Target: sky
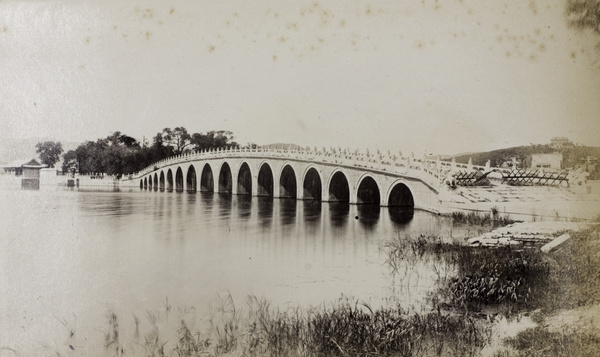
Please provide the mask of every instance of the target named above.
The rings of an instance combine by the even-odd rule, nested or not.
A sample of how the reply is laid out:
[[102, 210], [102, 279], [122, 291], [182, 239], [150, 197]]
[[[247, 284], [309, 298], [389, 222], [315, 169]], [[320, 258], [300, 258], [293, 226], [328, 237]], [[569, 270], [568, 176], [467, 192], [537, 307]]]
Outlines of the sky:
[[579, 144], [600, 146], [600, 35], [569, 29], [565, 19], [564, 1], [475, 1], [465, 0], [443, 1], [271, 1], [267, 0], [223, 1], [94, 1], [90, 0], [14, 1], [0, 1], [0, 142], [5, 144], [16, 138], [43, 138], [67, 142], [95, 140], [118, 130], [139, 140], [150, 139], [164, 128], [183, 126], [191, 133], [215, 130], [231, 130], [239, 144], [295, 143], [303, 146], [354, 148], [420, 154], [453, 154], [549, 142], [552, 137], [565, 136]]

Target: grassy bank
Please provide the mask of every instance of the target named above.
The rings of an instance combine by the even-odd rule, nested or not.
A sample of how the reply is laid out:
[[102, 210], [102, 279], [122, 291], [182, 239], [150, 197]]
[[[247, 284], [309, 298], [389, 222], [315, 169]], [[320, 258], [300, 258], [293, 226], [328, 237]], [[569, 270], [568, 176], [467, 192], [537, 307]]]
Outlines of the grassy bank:
[[412, 259], [416, 256], [428, 256], [439, 264], [454, 269], [455, 275], [440, 276], [437, 289], [431, 296], [433, 306], [440, 306], [447, 311], [461, 312], [466, 315], [475, 314], [487, 318], [500, 316], [515, 317], [530, 313], [539, 326], [533, 329], [528, 329], [505, 341], [505, 349], [497, 352], [497, 356], [593, 356], [600, 350], [600, 331], [594, 323], [583, 326], [577, 323], [559, 329], [551, 327], [546, 321], [557, 313], [588, 306], [600, 307], [600, 225], [595, 224], [584, 230], [572, 233], [570, 239], [554, 250], [546, 254], [535, 248], [517, 249], [509, 247], [487, 248], [468, 247], [463, 245], [443, 243], [441, 240], [429, 237], [410, 238], [400, 237], [388, 243], [388, 264], [393, 270], [398, 261]]
[[[497, 353], [496, 357], [524, 356], [597, 356], [600, 349], [600, 324], [591, 317], [587, 319], [577, 314], [577, 309], [588, 308], [592, 311], [600, 311], [600, 225], [596, 224], [585, 230], [573, 233], [571, 239], [544, 257], [548, 268], [548, 273], [545, 279], [547, 286], [536, 294], [534, 306], [538, 309], [533, 316], [538, 323], [537, 327], [525, 330], [506, 341], [506, 349]], [[575, 317], [568, 320], [568, 316]]]

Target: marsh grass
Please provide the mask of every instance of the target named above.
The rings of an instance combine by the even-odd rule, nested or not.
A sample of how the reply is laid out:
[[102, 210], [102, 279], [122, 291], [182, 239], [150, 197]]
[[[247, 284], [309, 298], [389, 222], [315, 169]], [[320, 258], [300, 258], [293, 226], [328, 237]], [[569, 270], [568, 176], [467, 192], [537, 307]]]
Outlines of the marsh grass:
[[536, 297], [541, 296], [549, 280], [550, 263], [539, 250], [527, 249], [513, 249], [509, 246], [492, 249], [485, 247], [472, 247], [457, 243], [443, 242], [440, 238], [420, 236], [416, 238], [406, 237], [397, 237], [386, 244], [387, 257], [386, 262], [392, 273], [402, 272], [400, 267], [415, 264], [415, 262], [427, 263], [438, 275], [437, 290], [432, 291], [431, 298], [434, 304], [441, 303], [448, 308], [464, 311], [479, 311], [484, 307], [494, 306], [506, 312], [516, 311], [532, 307]]
[[491, 214], [482, 212], [470, 211], [466, 213], [462, 211], [457, 211], [450, 213], [453, 223], [458, 224], [481, 226], [501, 227], [517, 222], [511, 218], [509, 214], [501, 215], [497, 207], [493, 207], [491, 210]]
[[223, 302], [214, 306], [216, 310], [211, 319], [208, 330], [200, 331], [190, 328], [185, 317], [181, 317], [181, 324], [177, 331], [178, 337], [171, 343], [162, 343], [158, 331], [153, 329], [146, 339], [144, 351], [145, 356], [327, 356], [429, 356], [434, 355], [475, 356], [488, 339], [491, 330], [473, 316], [446, 313], [439, 309], [428, 311], [407, 310], [397, 306], [374, 309], [367, 304], [343, 297], [331, 304], [305, 309], [293, 308], [282, 311], [271, 306], [266, 299], [249, 296], [246, 301], [247, 311], [236, 308], [230, 294], [219, 298]]

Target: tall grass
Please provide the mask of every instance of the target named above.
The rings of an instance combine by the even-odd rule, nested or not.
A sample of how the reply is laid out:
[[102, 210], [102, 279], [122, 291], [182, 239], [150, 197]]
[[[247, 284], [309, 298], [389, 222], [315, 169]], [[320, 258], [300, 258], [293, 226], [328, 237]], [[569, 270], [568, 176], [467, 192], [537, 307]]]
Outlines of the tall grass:
[[498, 227], [505, 226], [516, 222], [507, 214], [501, 215], [496, 207], [491, 208], [491, 214], [481, 212], [470, 211], [466, 213], [462, 211], [458, 211], [452, 212], [450, 216], [451, 216], [453, 223], [458, 224], [472, 225], [479, 226], [487, 226]]
[[[223, 304], [214, 305], [216, 309], [206, 330], [197, 330], [190, 327], [183, 313], [176, 337], [167, 342], [155, 326], [151, 326], [142, 345], [141, 354], [137, 354], [135, 349], [119, 342], [119, 350], [115, 351], [113, 343], [106, 346], [109, 355], [178, 356], [307, 356], [430, 356], [434, 355], [453, 356], [476, 356], [489, 338], [491, 329], [473, 315], [459, 315], [445, 312], [440, 309], [421, 311], [404, 309], [399, 306], [384, 307], [375, 309], [366, 304], [347, 298], [342, 298], [330, 304], [306, 309], [297, 308], [282, 310], [272, 307], [266, 299], [248, 296], [246, 309], [236, 308], [231, 295], [219, 297]], [[114, 327], [112, 316], [109, 324]]]

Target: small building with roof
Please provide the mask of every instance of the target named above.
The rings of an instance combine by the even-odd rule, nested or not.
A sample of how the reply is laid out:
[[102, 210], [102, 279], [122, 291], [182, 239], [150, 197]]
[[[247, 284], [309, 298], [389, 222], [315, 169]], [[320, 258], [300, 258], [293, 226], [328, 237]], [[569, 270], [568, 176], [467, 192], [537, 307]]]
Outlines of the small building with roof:
[[21, 160], [12, 162], [8, 164], [2, 165], [2, 173], [6, 175], [21, 177], [21, 187], [25, 189], [39, 189], [40, 174], [40, 170], [48, 166], [44, 164], [40, 164], [36, 159], [32, 159], [28, 161]]

